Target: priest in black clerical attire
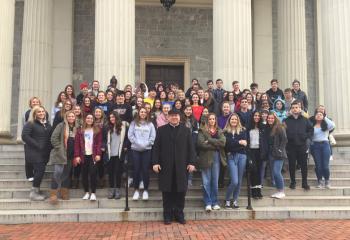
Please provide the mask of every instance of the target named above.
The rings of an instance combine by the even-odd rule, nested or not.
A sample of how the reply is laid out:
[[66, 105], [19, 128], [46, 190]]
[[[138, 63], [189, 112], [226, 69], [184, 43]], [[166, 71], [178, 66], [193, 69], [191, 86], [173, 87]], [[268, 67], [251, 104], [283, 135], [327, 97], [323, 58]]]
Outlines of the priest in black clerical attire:
[[188, 182], [187, 179], [189, 172], [195, 171], [195, 147], [192, 141], [191, 133], [189, 129], [180, 123], [180, 114], [181, 113], [174, 109], [169, 112], [168, 117], [169, 123], [159, 128], [158, 128], [155, 142], [153, 148], [153, 170], [159, 174], [159, 188], [162, 192], [164, 217], [164, 224], [170, 224], [173, 219], [182, 224], [186, 223], [183, 212]]

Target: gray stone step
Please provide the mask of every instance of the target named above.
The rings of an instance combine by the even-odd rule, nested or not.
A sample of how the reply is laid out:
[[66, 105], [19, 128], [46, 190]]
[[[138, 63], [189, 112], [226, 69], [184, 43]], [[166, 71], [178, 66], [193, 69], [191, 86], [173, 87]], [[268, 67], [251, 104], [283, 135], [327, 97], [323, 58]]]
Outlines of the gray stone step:
[[[83, 200], [79, 198], [76, 198], [65, 201], [59, 200], [57, 205], [53, 205], [49, 204], [48, 200], [42, 202], [38, 201], [31, 201], [27, 199], [6, 199], [0, 200], [0, 210], [43, 210], [56, 209], [54, 210], [63, 209], [87, 209], [106, 208], [110, 209], [113, 208], [122, 209], [125, 207], [125, 203], [124, 199], [116, 200], [111, 200], [104, 198], [99, 198], [95, 201]], [[275, 199], [268, 197], [266, 197], [260, 200], [252, 200], [252, 206], [257, 207], [284, 207], [301, 206], [305, 207], [326, 206], [350, 206], [350, 196], [345, 197], [323, 196], [314, 197], [314, 196], [288, 196], [282, 200]], [[129, 203], [129, 208], [134, 208], [149, 209], [161, 207], [161, 203], [162, 199], [159, 195], [158, 197], [150, 197], [148, 201], [144, 201], [140, 200], [136, 201], [131, 200]], [[189, 208], [204, 207], [202, 196], [187, 196], [185, 205]], [[247, 198], [240, 197], [239, 203], [242, 207], [247, 205]], [[219, 197], [219, 204], [223, 205], [224, 201], [224, 197]]]
[[[25, 179], [0, 179], [0, 189], [15, 188], [30, 188], [33, 184]], [[331, 185], [334, 186], [350, 186], [350, 178], [332, 178], [331, 181]], [[50, 187], [51, 179], [43, 179], [41, 186], [41, 187], [46, 188]], [[317, 179], [313, 176], [308, 178], [308, 181], [309, 185], [315, 186], [317, 183]], [[158, 185], [158, 179], [156, 178], [151, 178], [150, 181], [150, 186], [157, 187]], [[193, 185], [195, 186], [199, 186], [202, 184], [202, 180], [200, 178], [197, 178], [193, 179]], [[284, 180], [286, 187], [289, 186], [290, 181], [287, 177]], [[301, 185], [301, 178], [296, 178], [297, 185]], [[269, 185], [269, 180], [265, 180], [265, 185]], [[246, 181], [245, 178], [242, 185], [246, 185]]]
[[[6, 210], [0, 211], [0, 224], [7, 224], [34, 223], [63, 222], [95, 222], [128, 221], [161, 221], [163, 218], [162, 208], [144, 209], [132, 209], [128, 213], [121, 209], [112, 208], [110, 209], [95, 209], [73, 209], [51, 210]], [[185, 208], [185, 215], [187, 220], [222, 219], [242, 219], [246, 220], [255, 219], [350, 219], [350, 207], [340, 206], [342, 207], [255, 207], [253, 211], [242, 208], [238, 210], [224, 210], [214, 211], [207, 213], [201, 208]]]
[[[298, 185], [297, 189], [293, 190], [286, 188], [285, 191], [288, 196], [307, 196], [311, 197], [322, 196], [350, 196], [350, 187], [333, 187], [330, 189], [319, 189], [311, 186], [311, 191], [305, 191], [300, 187]], [[0, 189], [0, 199], [25, 199], [29, 197], [30, 188], [10, 188], [6, 189]], [[188, 189], [187, 196], [203, 196], [202, 187], [198, 186], [194, 186]], [[81, 198], [84, 194], [83, 189], [70, 189], [70, 196], [73, 198]], [[262, 194], [267, 197], [276, 192], [276, 189], [272, 187], [264, 187], [262, 190]], [[98, 189], [97, 188], [96, 195], [101, 198], [106, 198], [108, 193], [108, 188]], [[159, 191], [157, 187], [150, 187], [149, 192], [150, 196], [161, 196], [161, 192]], [[245, 187], [242, 187], [240, 196], [247, 196], [247, 191]], [[47, 196], [49, 196], [49, 188], [41, 188], [41, 191]], [[227, 188], [219, 189], [219, 195], [224, 196], [226, 192]], [[129, 197], [132, 197], [134, 189], [129, 189]], [[124, 188], [121, 188], [122, 196], [125, 196], [125, 190]]]
[[[0, 164], [0, 170], [3, 171], [25, 171], [25, 167], [24, 164], [17, 164], [12, 163], [8, 164]], [[47, 171], [53, 171], [53, 166], [51, 165], [47, 165], [45, 169]]]
[[0, 152], [13, 151], [18, 151], [20, 152], [24, 150], [24, 148], [23, 144], [16, 144], [14, 145], [0, 145]]

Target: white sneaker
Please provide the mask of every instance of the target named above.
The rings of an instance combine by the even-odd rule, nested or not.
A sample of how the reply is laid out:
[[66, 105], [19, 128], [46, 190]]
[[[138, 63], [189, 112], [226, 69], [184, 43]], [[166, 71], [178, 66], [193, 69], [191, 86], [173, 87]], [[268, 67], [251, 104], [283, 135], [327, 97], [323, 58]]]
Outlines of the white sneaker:
[[88, 192], [86, 192], [82, 199], [85, 200], [89, 200], [90, 198], [90, 193]]
[[286, 196], [284, 192], [278, 192], [275, 196], [275, 198], [280, 199], [284, 198]]
[[279, 193], [277, 192], [273, 194], [272, 193], [271, 198], [276, 198], [276, 195]]
[[148, 191], [144, 190], [146, 191], [143, 191], [142, 198], [142, 200], [148, 200], [149, 198], [149, 196]]
[[90, 200], [91, 201], [96, 201], [97, 199], [95, 193], [91, 193]]
[[133, 200], [139, 200], [140, 196], [140, 194], [138, 190], [135, 190], [133, 197]]
[[212, 208], [211, 205], [207, 205], [205, 208], [206, 213], [207, 212], [211, 212]]
[[220, 210], [222, 208], [217, 204], [213, 206], [212, 209], [215, 210]]
[[326, 189], [330, 189], [331, 187], [331, 185], [328, 179], [328, 182], [326, 179], [325, 183], [325, 187]]
[[34, 180], [34, 178], [33, 177], [26, 179], [30, 182], [33, 182]]
[[144, 189], [144, 185], [143, 181], [140, 181], [139, 185], [139, 189], [143, 189], [142, 190]]
[[332, 161], [334, 160], [332, 155], [331, 155], [329, 160]]

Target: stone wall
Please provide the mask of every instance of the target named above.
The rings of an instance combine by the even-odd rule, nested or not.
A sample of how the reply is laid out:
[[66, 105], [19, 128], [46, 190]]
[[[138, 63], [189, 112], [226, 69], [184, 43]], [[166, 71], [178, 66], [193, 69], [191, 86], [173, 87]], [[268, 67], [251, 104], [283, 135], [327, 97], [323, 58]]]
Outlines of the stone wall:
[[18, 110], [19, 94], [20, 72], [21, 60], [22, 38], [23, 25], [24, 3], [23, 1], [16, 1], [15, 6], [15, 15], [14, 38], [13, 60], [12, 87], [12, 97], [11, 102], [12, 100], [11, 117], [11, 133], [14, 137], [16, 135], [17, 127]]
[[174, 7], [168, 12], [161, 7], [152, 6], [137, 6], [136, 9], [136, 64], [136, 82], [140, 77], [140, 56], [181, 56], [190, 58], [190, 78], [197, 78], [205, 85], [206, 80], [211, 79], [213, 66], [212, 61], [213, 57], [212, 16], [212, 9], [202, 8], [188, 8]]

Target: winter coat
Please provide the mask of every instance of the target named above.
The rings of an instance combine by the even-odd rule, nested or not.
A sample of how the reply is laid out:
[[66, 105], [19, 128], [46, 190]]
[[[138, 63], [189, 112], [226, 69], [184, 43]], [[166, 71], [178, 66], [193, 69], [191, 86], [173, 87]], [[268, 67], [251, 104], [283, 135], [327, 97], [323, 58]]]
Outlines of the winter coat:
[[[128, 124], [125, 120], [124, 122], [123, 120], [120, 135], [120, 142], [118, 155], [120, 159], [123, 159], [124, 157], [124, 153], [123, 149], [128, 147], [127, 128]], [[107, 162], [110, 160], [111, 144], [111, 132], [109, 129], [105, 128], [103, 134], [103, 148], [105, 149], [104, 156], [106, 157], [105, 162]]]
[[27, 122], [24, 126], [22, 132], [22, 140], [24, 141], [25, 159], [30, 163], [47, 163], [49, 159], [51, 147], [50, 138], [51, 131], [52, 127], [48, 122], [44, 124], [40, 123], [37, 119], [32, 122]]
[[305, 146], [311, 143], [311, 140], [313, 136], [313, 131], [314, 131], [313, 127], [311, 123], [308, 119], [304, 117], [300, 114], [296, 120], [293, 115], [289, 116], [285, 121], [286, 127], [287, 127], [286, 132], [288, 140], [288, 144], [300, 146]]
[[175, 127], [168, 124], [157, 129], [156, 139], [153, 148], [152, 161], [153, 165], [159, 164], [161, 167], [159, 174], [159, 189], [164, 192], [172, 192], [173, 180], [176, 187], [177, 192], [186, 192], [188, 183], [187, 178], [188, 173], [187, 168], [188, 165], [195, 165], [196, 156], [195, 155], [194, 145], [192, 141], [191, 132], [188, 128], [181, 124]]
[[[75, 137], [74, 148], [74, 158], [79, 157], [80, 157], [81, 161], [81, 163], [84, 163], [85, 150], [85, 146], [84, 131], [82, 128], [79, 128], [76, 133]], [[102, 153], [101, 149], [102, 145], [102, 131], [101, 129], [95, 134], [94, 132], [93, 136], [93, 140], [92, 155], [94, 162], [96, 158], [96, 156], [100, 156], [102, 161]]]
[[226, 139], [221, 129], [218, 129], [217, 136], [218, 134], [218, 138], [213, 138], [205, 129], [201, 128], [199, 130], [197, 143], [199, 152], [199, 157], [197, 165], [199, 169], [207, 169], [211, 167], [213, 163], [214, 155], [215, 151], [219, 151], [220, 155], [220, 159], [223, 166], [227, 166], [227, 162], [225, 153], [224, 149], [226, 141]]
[[300, 90], [296, 92], [293, 89], [292, 94], [293, 92], [293, 98], [297, 99], [298, 100], [303, 102], [303, 109], [306, 113], [308, 110], [308, 99], [306, 93], [304, 91]]
[[271, 87], [266, 93], [269, 97], [270, 101], [270, 105], [273, 105], [274, 103], [278, 98], [283, 100], [284, 98], [284, 94], [282, 90], [278, 88], [277, 89], [276, 91], [273, 91]]
[[64, 143], [65, 126], [65, 122], [62, 122], [57, 125], [53, 132], [51, 136], [51, 143], [53, 147], [50, 154], [50, 163], [53, 164], [62, 164], [66, 165], [67, 163], [67, 150]]
[[288, 141], [287, 138], [286, 132], [284, 128], [280, 128], [282, 129], [274, 134], [276, 135], [273, 136], [273, 143], [270, 150], [270, 154], [272, 155], [273, 160], [286, 160], [288, 159], [286, 151], [286, 145]]
[[[273, 106], [273, 111], [276, 115], [281, 123], [287, 118], [287, 113], [285, 109], [285, 101], [280, 98], [278, 98], [274, 101]], [[276, 107], [277, 102], [281, 102], [282, 104], [282, 109], [280, 110], [279, 111]]]

